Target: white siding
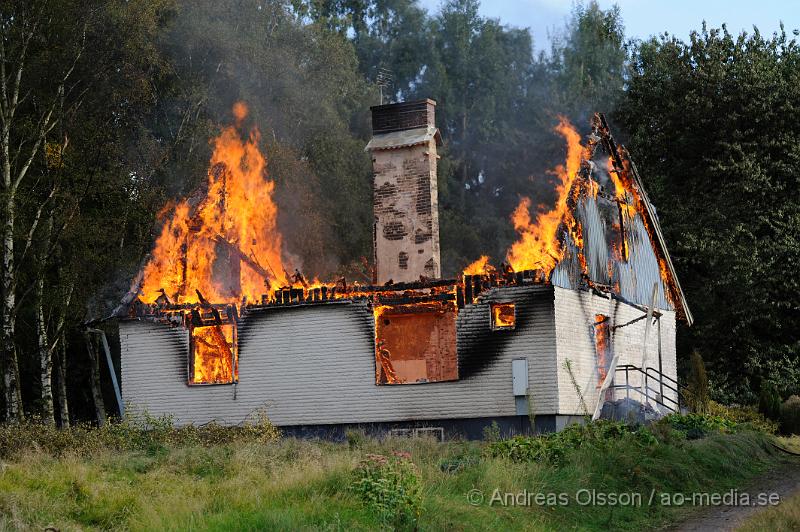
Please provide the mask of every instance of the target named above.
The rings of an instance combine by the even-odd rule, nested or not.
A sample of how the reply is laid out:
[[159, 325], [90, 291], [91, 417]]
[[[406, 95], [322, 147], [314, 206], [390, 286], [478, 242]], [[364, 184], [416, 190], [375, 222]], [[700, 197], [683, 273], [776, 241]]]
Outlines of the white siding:
[[239, 332], [240, 344], [239, 383], [235, 393], [232, 385], [187, 386], [188, 332], [149, 322], [131, 321], [120, 322], [122, 390], [125, 401], [133, 408], [145, 408], [153, 415], [173, 414], [177, 423], [202, 423], [214, 420], [229, 424], [239, 423], [261, 407], [266, 407], [270, 419], [279, 426], [509, 416], [516, 414], [512, 385], [512, 359], [528, 357], [535, 410], [537, 414], [555, 414], [560, 383], [556, 378], [556, 347], [552, 286], [493, 289], [480, 297], [485, 302], [494, 298], [527, 301], [528, 317], [522, 320], [524, 325], [505, 339], [501, 349], [495, 350], [491, 335], [511, 333], [489, 331], [489, 309], [486, 303], [467, 307], [459, 314], [459, 348], [471, 346], [472, 375], [459, 381], [415, 385], [375, 386], [373, 315], [362, 302], [264, 310], [245, 317]]
[[[598, 396], [597, 384], [599, 379], [594, 336], [594, 320], [596, 314], [611, 315], [611, 326], [620, 325], [642, 316], [644, 312], [624, 303], [596, 295], [590, 292], [578, 291], [554, 287], [555, 320], [558, 358], [558, 387], [561, 392], [558, 402], [558, 414], [569, 415], [583, 415], [580, 400], [567, 370], [563, 367], [566, 360], [571, 362], [573, 374], [581, 390], [590, 414], [594, 411]], [[618, 365], [629, 364], [640, 366], [642, 361], [642, 346], [646, 320], [642, 319], [633, 324], [612, 331], [612, 353], [620, 353]], [[662, 315], [660, 319], [660, 334], [663, 373], [677, 379], [675, 337], [675, 311], [658, 310]], [[647, 365], [658, 369], [659, 324], [655, 324], [650, 331], [647, 346]], [[639, 386], [639, 380], [632, 377], [630, 383]], [[617, 391], [617, 397], [623, 397], [625, 392]], [[639, 400], [638, 394], [631, 394], [631, 398]], [[617, 384], [623, 384], [618, 377]], [[675, 396], [665, 392], [665, 396]]]

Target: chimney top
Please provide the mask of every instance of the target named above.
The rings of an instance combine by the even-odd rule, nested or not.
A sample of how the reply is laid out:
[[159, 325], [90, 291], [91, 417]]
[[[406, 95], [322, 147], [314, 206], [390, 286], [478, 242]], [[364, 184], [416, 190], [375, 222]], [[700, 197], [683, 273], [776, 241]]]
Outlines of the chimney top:
[[372, 129], [373, 135], [426, 127], [435, 127], [435, 111], [436, 101], [429, 99], [423, 99], [414, 101], [380, 105], [371, 107], [372, 117]]

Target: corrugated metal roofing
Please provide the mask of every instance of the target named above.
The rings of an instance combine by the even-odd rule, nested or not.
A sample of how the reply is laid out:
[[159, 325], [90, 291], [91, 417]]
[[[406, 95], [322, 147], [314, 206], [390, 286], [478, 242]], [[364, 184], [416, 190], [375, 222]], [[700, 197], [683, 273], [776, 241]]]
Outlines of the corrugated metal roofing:
[[431, 139], [436, 138], [437, 144], [441, 144], [439, 133], [437, 128], [430, 126], [425, 127], [392, 132], [374, 135], [365, 148], [366, 151], [386, 149], [394, 149], [428, 143]]

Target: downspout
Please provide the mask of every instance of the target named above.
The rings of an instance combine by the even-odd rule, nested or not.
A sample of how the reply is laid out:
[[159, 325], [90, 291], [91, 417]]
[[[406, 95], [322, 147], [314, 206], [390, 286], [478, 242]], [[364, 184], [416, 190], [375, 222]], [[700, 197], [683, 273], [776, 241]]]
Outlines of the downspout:
[[105, 353], [110, 375], [114, 389], [116, 399], [121, 418], [124, 418], [125, 412], [125, 408], [116, 374], [115, 368], [113, 362], [110, 348], [105, 331], [98, 329], [87, 328], [86, 332], [98, 334], [101, 340]]

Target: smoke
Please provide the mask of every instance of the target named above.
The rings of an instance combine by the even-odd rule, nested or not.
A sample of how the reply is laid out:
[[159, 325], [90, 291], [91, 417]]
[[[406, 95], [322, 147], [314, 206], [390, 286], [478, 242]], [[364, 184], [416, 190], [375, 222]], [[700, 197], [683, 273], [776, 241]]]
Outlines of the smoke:
[[[346, 39], [322, 32], [319, 28], [300, 22], [283, 3], [244, 1], [221, 3], [210, 0], [181, 3], [160, 45], [174, 69], [174, 92], [161, 103], [161, 112], [166, 118], [174, 147], [167, 164], [160, 170], [161, 182], [170, 196], [181, 197], [203, 186], [210, 154], [209, 139], [215, 136], [221, 126], [235, 120], [243, 131], [255, 126], [262, 131], [261, 150], [267, 154], [267, 172], [276, 185], [275, 197], [279, 208], [278, 226], [284, 241], [284, 250], [289, 266], [304, 269], [308, 276], [329, 274], [347, 257], [365, 255], [370, 243], [370, 215], [369, 160], [362, 150], [366, 140], [351, 133], [351, 123], [366, 123], [369, 103], [367, 84], [358, 73], [354, 52]], [[237, 101], [246, 102], [250, 112], [246, 115], [230, 107]]]

